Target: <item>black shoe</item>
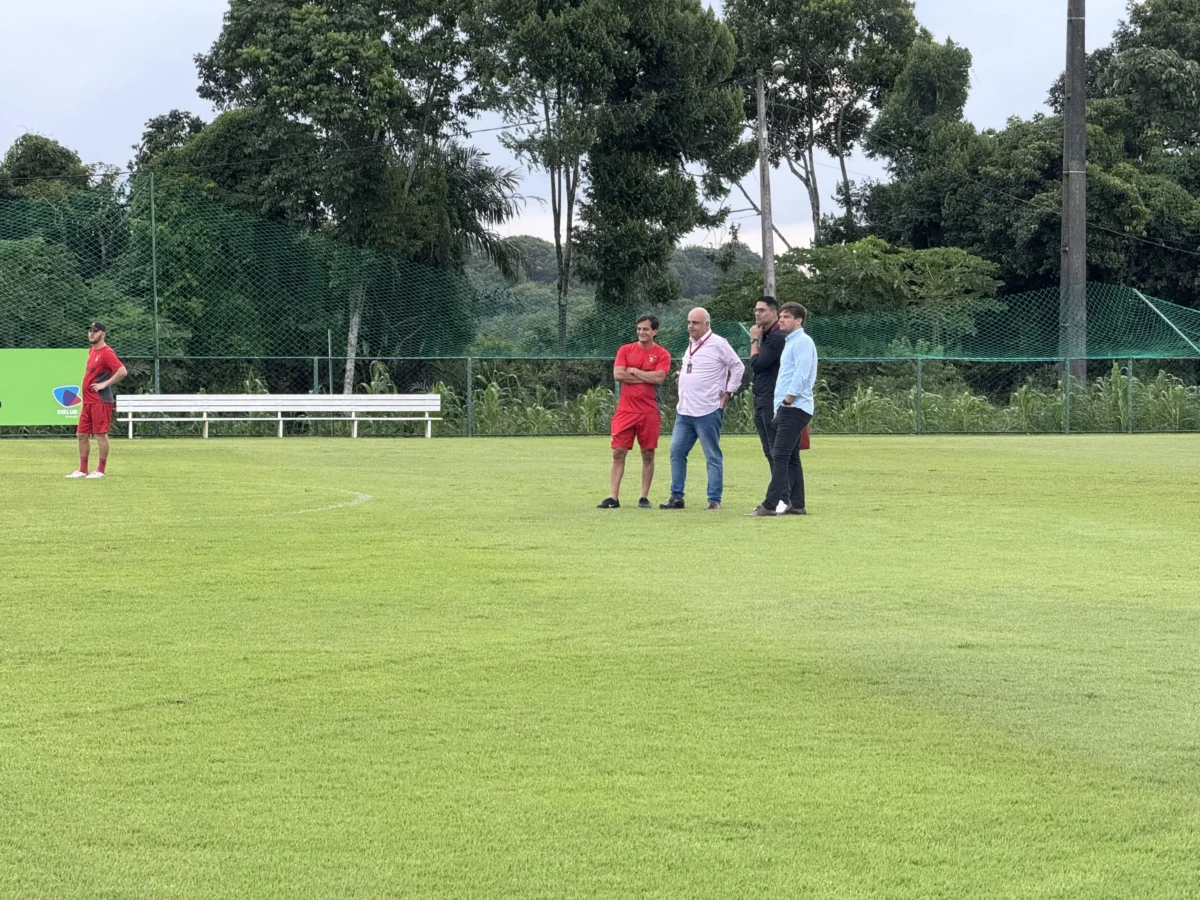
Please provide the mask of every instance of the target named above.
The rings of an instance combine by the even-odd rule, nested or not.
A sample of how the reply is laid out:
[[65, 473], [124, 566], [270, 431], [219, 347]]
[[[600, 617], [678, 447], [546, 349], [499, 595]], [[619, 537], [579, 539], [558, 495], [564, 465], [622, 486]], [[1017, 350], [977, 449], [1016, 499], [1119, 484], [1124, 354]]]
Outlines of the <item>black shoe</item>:
[[611, 497], [608, 497], [596, 507], [599, 509], [616, 509], [620, 508], [620, 504], [618, 500]]
[[806, 516], [808, 511], [803, 507], [795, 507], [790, 505], [780, 514], [783, 515]]
[[638, 507], [642, 509], [651, 509], [652, 505], [648, 498], [643, 497], [638, 500]]
[[719, 510], [723, 508], [720, 502], [713, 501], [706, 506], [706, 510]]
[[671, 497], [667, 502], [660, 504], [660, 509], [684, 509], [684, 499], [676, 497]]
[[755, 508], [753, 512], [747, 514], [748, 517], [774, 517], [778, 515], [775, 510], [767, 508], [766, 506], [760, 505]]

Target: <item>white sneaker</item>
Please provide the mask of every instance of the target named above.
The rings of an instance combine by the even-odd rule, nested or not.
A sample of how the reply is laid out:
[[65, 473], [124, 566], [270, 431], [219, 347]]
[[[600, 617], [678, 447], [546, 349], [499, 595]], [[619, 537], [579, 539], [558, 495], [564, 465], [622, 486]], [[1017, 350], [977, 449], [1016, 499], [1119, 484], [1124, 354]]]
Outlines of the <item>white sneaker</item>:
[[99, 479], [105, 477], [105, 473], [101, 472], [97, 470], [90, 473], [86, 475], [86, 479]]
[[68, 479], [74, 479], [87, 477], [87, 473], [83, 471], [76, 471], [64, 477]]

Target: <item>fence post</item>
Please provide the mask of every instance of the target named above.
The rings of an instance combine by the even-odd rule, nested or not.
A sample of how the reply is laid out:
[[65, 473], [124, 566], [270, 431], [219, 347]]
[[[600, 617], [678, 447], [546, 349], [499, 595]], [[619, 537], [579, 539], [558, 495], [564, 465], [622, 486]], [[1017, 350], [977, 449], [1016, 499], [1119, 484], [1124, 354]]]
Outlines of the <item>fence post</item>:
[[319, 394], [319, 357], [313, 356], [313, 394]]
[[1132, 435], [1134, 431], [1134, 413], [1133, 394], [1134, 371], [1133, 367], [1134, 361], [1132, 358], [1127, 361], [1127, 433]]
[[474, 432], [474, 414], [473, 391], [473, 359], [470, 357], [466, 357], [466, 399], [467, 437], [473, 436]]
[[1063, 434], [1070, 434], [1071, 424], [1071, 393], [1072, 377], [1071, 360], [1064, 360], [1063, 374], [1064, 382], [1064, 411]]
[[154, 390], [156, 394], [161, 393], [160, 362], [160, 326], [158, 284], [156, 209], [155, 192], [155, 177], [152, 171], [149, 176], [150, 193], [151, 237], [152, 265], [152, 288], [154, 319]]
[[332, 346], [332, 334], [331, 329], [327, 329], [327, 351], [329, 390], [331, 396], [333, 393], [333, 369]]
[[923, 360], [919, 357], [916, 362], [916, 431], [918, 435], [924, 434], [923, 415]]

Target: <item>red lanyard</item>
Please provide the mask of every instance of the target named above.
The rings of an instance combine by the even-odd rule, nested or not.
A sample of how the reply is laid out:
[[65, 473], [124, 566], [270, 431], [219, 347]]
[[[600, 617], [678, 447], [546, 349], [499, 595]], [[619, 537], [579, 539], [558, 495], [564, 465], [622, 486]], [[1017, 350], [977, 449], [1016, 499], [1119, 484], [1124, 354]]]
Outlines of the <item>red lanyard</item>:
[[713, 333], [711, 330], [708, 335], [697, 345], [693, 349], [690, 344], [688, 358], [689, 364], [696, 354], [708, 341], [711, 337]]

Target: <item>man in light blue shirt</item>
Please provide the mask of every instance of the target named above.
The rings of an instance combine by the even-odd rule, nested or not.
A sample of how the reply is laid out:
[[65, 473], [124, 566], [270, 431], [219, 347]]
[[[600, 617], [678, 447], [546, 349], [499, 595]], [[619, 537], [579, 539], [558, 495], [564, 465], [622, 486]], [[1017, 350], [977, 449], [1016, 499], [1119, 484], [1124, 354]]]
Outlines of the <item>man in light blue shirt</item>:
[[807, 309], [795, 302], [785, 304], [780, 308], [779, 329], [787, 335], [774, 394], [776, 434], [771, 453], [771, 479], [765, 500], [750, 515], [757, 517], [775, 516], [778, 503], [788, 497], [791, 503], [780, 515], [806, 515], [803, 474], [799, 454], [799, 443], [802, 432], [812, 419], [814, 411], [814, 392], [817, 375], [818, 362], [815, 344], [802, 328], [808, 316]]

